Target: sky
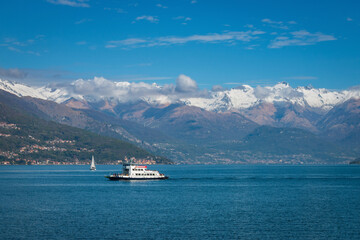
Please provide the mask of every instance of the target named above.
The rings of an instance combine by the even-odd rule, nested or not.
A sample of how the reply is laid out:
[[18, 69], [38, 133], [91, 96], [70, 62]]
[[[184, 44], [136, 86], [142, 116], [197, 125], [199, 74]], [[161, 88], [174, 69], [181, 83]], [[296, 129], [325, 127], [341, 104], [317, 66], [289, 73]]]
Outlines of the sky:
[[111, 81], [125, 81], [150, 84], [154, 82], [160, 85], [173, 84], [181, 78], [188, 77], [190, 82], [200, 89], [210, 89], [215, 85], [227, 89], [246, 84], [254, 87], [272, 85], [286, 80], [292, 87], [311, 85], [318, 88], [339, 89], [346, 89], [360, 84], [360, 1], [356, 0], [327, 1], [287, 0], [153, 0], [0, 0], [0, 78], [17, 81], [31, 85], [64, 84], [80, 79], [92, 79], [102, 77]]

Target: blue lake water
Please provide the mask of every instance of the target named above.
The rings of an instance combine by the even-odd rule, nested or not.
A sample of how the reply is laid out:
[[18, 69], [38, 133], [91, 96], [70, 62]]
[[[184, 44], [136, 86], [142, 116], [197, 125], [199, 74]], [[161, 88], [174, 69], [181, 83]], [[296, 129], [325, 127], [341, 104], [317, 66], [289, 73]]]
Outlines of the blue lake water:
[[148, 166], [170, 176], [170, 180], [126, 182], [122, 181], [113, 182], [104, 178], [109, 172], [120, 171], [120, 166], [97, 166], [97, 172], [88, 171], [88, 166], [0, 166], [0, 239], [7, 239], [360, 239], [360, 166], [285, 166], [243, 165], [214, 165], [210, 166], [192, 165], [180, 165], [178, 166]]

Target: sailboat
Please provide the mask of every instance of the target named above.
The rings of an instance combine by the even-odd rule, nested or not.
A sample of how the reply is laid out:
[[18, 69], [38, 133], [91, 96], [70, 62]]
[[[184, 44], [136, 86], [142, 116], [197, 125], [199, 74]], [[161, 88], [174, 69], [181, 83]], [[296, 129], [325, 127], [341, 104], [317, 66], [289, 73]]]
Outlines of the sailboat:
[[90, 169], [91, 171], [95, 171], [96, 169], [95, 165], [94, 156], [92, 156], [92, 159]]

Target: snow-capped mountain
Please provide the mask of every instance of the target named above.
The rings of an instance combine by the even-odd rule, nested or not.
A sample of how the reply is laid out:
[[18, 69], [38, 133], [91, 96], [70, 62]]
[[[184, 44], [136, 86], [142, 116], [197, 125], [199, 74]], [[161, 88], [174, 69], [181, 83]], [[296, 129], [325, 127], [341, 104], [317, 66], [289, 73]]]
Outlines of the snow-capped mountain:
[[15, 82], [12, 82], [5, 80], [0, 79], [0, 89], [6, 91], [15, 95], [19, 97], [29, 96], [30, 97], [53, 101], [59, 103], [61, 103], [65, 101], [70, 98], [69, 94], [64, 90], [66, 89], [57, 88], [59, 89], [53, 89], [46, 87], [39, 87], [39, 88], [28, 86], [27, 85]]
[[62, 103], [70, 99], [75, 99], [90, 102], [109, 101], [115, 104], [117, 103], [132, 102], [140, 100], [144, 101], [152, 105], [160, 105], [180, 102], [186, 105], [198, 107], [210, 111], [219, 112], [223, 112], [231, 110], [241, 110], [250, 108], [263, 103], [288, 103], [297, 105], [308, 108], [317, 109], [327, 112], [335, 106], [344, 102], [352, 98], [360, 98], [360, 88], [337, 91], [323, 88], [301, 87], [293, 88], [285, 82], [279, 83], [273, 86], [263, 87], [252, 87], [248, 85], [244, 85], [233, 89], [215, 92], [208, 91], [184, 93], [177, 93], [175, 87], [170, 85], [160, 86], [155, 84], [120, 82], [112, 82], [103, 78], [95, 78], [92, 80], [77, 80], [67, 86], [59, 87], [55, 89], [47, 87], [32, 87], [19, 83], [12, 82], [0, 79], [0, 89], [1, 89], [19, 96], [28, 96]]
[[333, 91], [322, 88], [318, 89], [310, 87], [301, 87], [293, 88], [287, 83], [283, 82], [270, 87], [258, 87], [254, 88], [245, 84], [239, 88], [218, 92], [213, 92], [209, 98], [194, 98], [182, 99], [187, 105], [200, 107], [209, 111], [220, 111], [236, 109], [245, 109], [256, 106], [261, 103], [275, 103], [282, 102], [294, 104], [297, 104], [303, 107], [318, 108], [327, 111], [331, 109], [335, 106], [344, 102], [352, 98], [360, 98], [360, 89]]
[[[248, 159], [250, 163], [257, 160], [265, 161], [264, 156], [274, 160], [287, 159], [296, 163], [316, 159], [316, 162], [327, 162], [333, 158], [342, 163], [352, 157], [352, 152], [359, 149], [360, 90], [355, 88], [349, 90], [337, 91], [307, 87], [292, 88], [286, 82], [267, 87], [252, 87], [247, 85], [228, 90], [211, 92], [202, 90], [179, 91], [173, 86], [159, 86], [155, 84], [119, 82], [115, 83], [102, 78], [91, 80], [78, 80], [65, 86], [56, 88], [44, 87], [32, 87], [17, 83], [0, 80], [0, 89], [8, 92], [0, 91], [0, 100], [11, 107], [32, 113], [46, 119], [73, 126], [88, 129], [96, 133], [118, 137], [136, 143], [153, 151], [158, 151], [163, 155], [171, 158], [195, 162], [210, 161], [228, 161], [225, 159]], [[345, 156], [346, 149], [337, 148], [333, 143], [341, 144], [352, 151]], [[13, 95], [29, 97], [19, 99]]]

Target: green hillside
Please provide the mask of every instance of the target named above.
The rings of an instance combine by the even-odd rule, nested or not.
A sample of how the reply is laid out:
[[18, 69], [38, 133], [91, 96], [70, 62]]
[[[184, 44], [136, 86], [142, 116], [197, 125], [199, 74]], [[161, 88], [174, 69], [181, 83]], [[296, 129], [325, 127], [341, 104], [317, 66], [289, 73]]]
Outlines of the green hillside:
[[82, 129], [76, 128], [37, 118], [28, 114], [25, 114], [0, 102], [0, 161], [6, 161], [17, 164], [36, 161], [44, 162], [48, 161], [55, 162], [88, 162], [92, 155], [95, 156], [97, 163], [114, 163], [127, 157], [134, 157], [137, 159], [146, 159], [155, 161], [158, 163], [172, 163], [168, 159], [161, 157], [157, 157], [129, 143], [120, 140], [94, 134]]

